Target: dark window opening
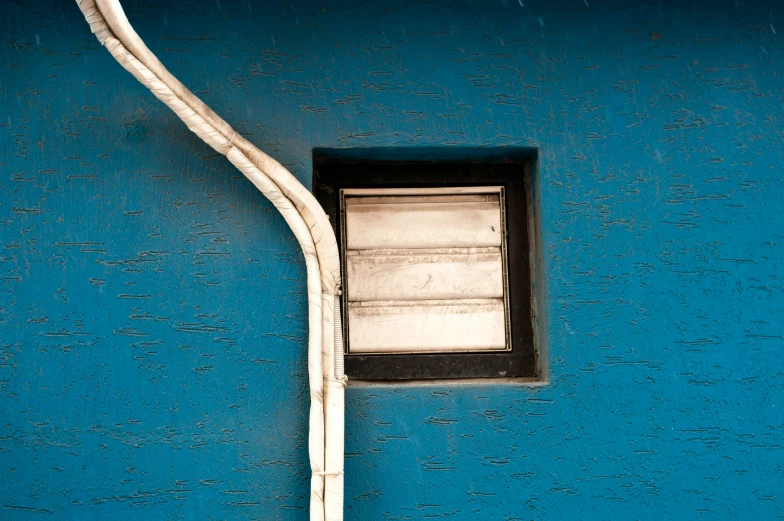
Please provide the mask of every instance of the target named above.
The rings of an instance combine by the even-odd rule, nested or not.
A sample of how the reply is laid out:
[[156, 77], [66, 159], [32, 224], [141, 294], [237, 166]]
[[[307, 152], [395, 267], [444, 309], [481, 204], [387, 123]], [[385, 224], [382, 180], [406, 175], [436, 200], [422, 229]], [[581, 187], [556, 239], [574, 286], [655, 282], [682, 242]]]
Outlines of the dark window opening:
[[[506, 230], [505, 245], [508, 297], [508, 315], [511, 349], [500, 352], [470, 352], [383, 354], [353, 354], [347, 341], [346, 372], [351, 380], [401, 380], [491, 378], [537, 378], [538, 361], [534, 340], [529, 232], [534, 216], [531, 202], [530, 181], [536, 159], [535, 151], [528, 149], [479, 149], [475, 150], [427, 149], [409, 151], [404, 149], [315, 149], [313, 161], [313, 192], [332, 222], [340, 248], [344, 249], [345, 229], [341, 229], [342, 215], [341, 190], [350, 189], [465, 187], [503, 186], [503, 208]], [[347, 301], [344, 297], [342, 305], [343, 316], [347, 317]], [[343, 262], [343, 280], [346, 281], [346, 268]], [[351, 324], [344, 317], [346, 327], [350, 330]]]

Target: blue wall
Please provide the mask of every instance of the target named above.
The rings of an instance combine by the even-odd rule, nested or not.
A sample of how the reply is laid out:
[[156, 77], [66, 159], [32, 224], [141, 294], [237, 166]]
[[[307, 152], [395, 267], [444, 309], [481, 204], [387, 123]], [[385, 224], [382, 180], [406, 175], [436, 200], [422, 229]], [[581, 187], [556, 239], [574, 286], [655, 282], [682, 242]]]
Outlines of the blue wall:
[[[782, 158], [784, 147], [784, 12], [777, 2], [508, 1], [504, 2], [304, 2], [266, 7], [257, 2], [126, 0], [130, 20], [167, 66], [248, 138], [278, 158], [309, 186], [312, 147], [429, 146], [534, 146], [539, 150], [550, 385], [539, 389], [509, 386], [348, 388], [346, 520], [771, 519], [784, 516], [784, 352], [784, 236]], [[201, 143], [97, 44], [73, 2], [21, 0], [0, 6], [0, 512], [0, 519], [307, 519], [305, 268], [295, 241], [276, 212], [226, 161]]]

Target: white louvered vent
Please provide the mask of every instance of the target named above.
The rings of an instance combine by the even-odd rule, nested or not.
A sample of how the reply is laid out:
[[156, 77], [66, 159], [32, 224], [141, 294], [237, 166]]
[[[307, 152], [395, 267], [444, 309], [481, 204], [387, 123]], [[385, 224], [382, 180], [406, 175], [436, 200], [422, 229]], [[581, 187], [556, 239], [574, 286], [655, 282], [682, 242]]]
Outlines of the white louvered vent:
[[341, 191], [343, 248], [346, 293], [343, 304], [347, 307], [348, 351], [354, 354], [382, 354], [510, 351], [503, 187], [472, 187], [467, 188], [388, 189], [345, 189]]

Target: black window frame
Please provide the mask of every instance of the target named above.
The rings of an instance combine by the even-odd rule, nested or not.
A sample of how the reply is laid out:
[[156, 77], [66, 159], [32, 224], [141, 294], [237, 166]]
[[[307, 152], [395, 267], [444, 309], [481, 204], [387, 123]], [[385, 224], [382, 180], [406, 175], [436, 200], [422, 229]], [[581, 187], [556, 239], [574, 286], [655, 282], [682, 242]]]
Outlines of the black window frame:
[[315, 149], [313, 153], [313, 193], [328, 215], [340, 247], [343, 238], [340, 227], [340, 190], [348, 188], [408, 188], [431, 187], [503, 186], [505, 191], [508, 277], [512, 347], [511, 351], [487, 353], [394, 354], [366, 355], [346, 353], [345, 362], [346, 372], [350, 380], [389, 381], [483, 378], [538, 378], [538, 356], [535, 344], [531, 262], [528, 257], [532, 249], [529, 235], [534, 229], [530, 179], [536, 157], [528, 151], [483, 151], [481, 157], [451, 157], [438, 151], [412, 156], [397, 157], [388, 151], [363, 152], [359, 150]]

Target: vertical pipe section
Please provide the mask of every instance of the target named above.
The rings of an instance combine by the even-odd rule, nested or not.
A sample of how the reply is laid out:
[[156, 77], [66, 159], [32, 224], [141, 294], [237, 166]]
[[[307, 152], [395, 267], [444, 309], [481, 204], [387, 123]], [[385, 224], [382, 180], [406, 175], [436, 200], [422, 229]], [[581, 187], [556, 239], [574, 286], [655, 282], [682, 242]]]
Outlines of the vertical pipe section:
[[[329, 521], [343, 521], [343, 481], [344, 447], [344, 379], [336, 374], [336, 368], [338, 356], [338, 350], [334, 336], [328, 339], [325, 333], [324, 338], [324, 357], [323, 368], [324, 374], [325, 452], [325, 481], [324, 496], [325, 518]], [[325, 290], [322, 297], [323, 313], [323, 331], [330, 331], [340, 327], [340, 322], [336, 320], [335, 306], [338, 302], [336, 292], [329, 294]], [[342, 347], [339, 356], [342, 358]]]
[[[332, 323], [334, 334], [332, 341], [332, 377], [325, 380], [325, 410], [326, 414], [325, 421], [329, 434], [326, 438], [325, 455], [325, 465], [331, 471], [326, 475], [325, 490], [325, 502], [326, 518], [330, 521], [343, 521], [344, 485], [344, 405], [346, 378], [344, 372], [344, 359], [341, 316], [340, 311], [340, 294], [334, 294], [332, 304]], [[325, 323], [324, 336], [327, 330]]]

